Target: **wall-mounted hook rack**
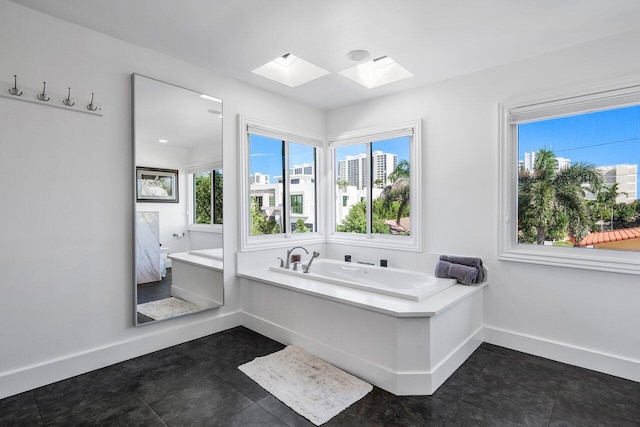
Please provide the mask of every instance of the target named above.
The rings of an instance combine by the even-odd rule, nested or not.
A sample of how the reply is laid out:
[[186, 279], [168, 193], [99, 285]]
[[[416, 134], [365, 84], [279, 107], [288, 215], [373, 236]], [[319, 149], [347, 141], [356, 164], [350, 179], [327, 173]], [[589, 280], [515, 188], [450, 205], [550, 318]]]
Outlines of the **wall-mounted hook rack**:
[[90, 111], [95, 111], [99, 108], [96, 106], [94, 106], [94, 93], [92, 93], [91, 100], [91, 102], [87, 105], [87, 109]]
[[67, 98], [66, 98], [62, 101], [64, 105], [69, 106], [74, 106], [75, 104], [75, 102], [71, 102], [70, 97], [70, 87], [68, 87], [68, 94]]
[[77, 99], [73, 102], [70, 97], [70, 87], [68, 87], [68, 94], [64, 95], [51, 92], [46, 92], [46, 82], [43, 82], [43, 86], [41, 90], [25, 87], [18, 88], [17, 83], [17, 75], [14, 75], [14, 83], [9, 83], [0, 81], [0, 98], [17, 100], [64, 109], [68, 111], [74, 111], [99, 116], [103, 116], [103, 107], [94, 102], [94, 96], [93, 92], [90, 100]]
[[17, 96], [21, 96], [23, 92], [18, 90], [17, 85], [17, 75], [14, 75], [14, 87], [10, 88], [8, 90], [11, 95]]
[[43, 82], [43, 88], [42, 93], [37, 95], [37, 99], [44, 102], [48, 102], [50, 99], [50, 97], [46, 96], [45, 92], [46, 86], [46, 82]]

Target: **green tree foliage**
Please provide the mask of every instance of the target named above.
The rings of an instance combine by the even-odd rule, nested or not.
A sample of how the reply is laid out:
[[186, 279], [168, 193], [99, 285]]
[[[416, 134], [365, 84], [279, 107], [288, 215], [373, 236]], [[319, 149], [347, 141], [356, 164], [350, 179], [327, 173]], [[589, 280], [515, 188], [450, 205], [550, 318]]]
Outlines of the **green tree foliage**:
[[[350, 211], [341, 224], [337, 226], [337, 231], [341, 232], [366, 233], [366, 226], [367, 222], [366, 215], [366, 204], [364, 200], [351, 207]], [[389, 234], [389, 228], [382, 217], [377, 212], [375, 207], [376, 203], [374, 201], [372, 232], [378, 234]]]
[[306, 226], [303, 219], [301, 218], [299, 218], [296, 222], [294, 232], [297, 233], [305, 233], [309, 232], [309, 230]]
[[393, 202], [399, 202], [396, 213], [395, 221], [398, 226], [400, 225], [400, 221], [405, 215], [408, 210], [410, 201], [410, 165], [408, 161], [402, 160], [397, 165], [389, 176], [388, 178], [391, 184], [386, 186], [380, 196], [380, 200], [382, 200], [385, 208], [388, 210]]
[[280, 233], [280, 227], [273, 216], [268, 216], [261, 211], [254, 198], [252, 196], [251, 203], [251, 235], [274, 234]]
[[211, 224], [212, 222], [211, 199], [212, 189], [210, 176], [201, 175], [196, 177], [195, 182], [195, 224]]
[[[210, 174], [203, 174], [195, 177], [195, 224], [223, 224], [223, 184], [222, 171], [218, 169], [213, 171], [213, 188]], [[212, 188], [214, 196], [214, 204], [213, 209], [214, 217], [212, 217]]]
[[594, 165], [583, 162], [579, 162], [567, 167], [555, 171], [555, 155], [551, 150], [539, 149], [536, 155], [534, 171], [520, 170], [519, 174], [518, 203], [518, 213], [519, 241], [531, 243], [543, 244], [546, 239], [552, 239], [564, 234], [579, 241], [592, 229], [593, 221], [585, 197], [585, 184], [597, 195], [602, 185], [602, 177]]
[[216, 169], [214, 172], [214, 223], [219, 224], [223, 224], [223, 174], [221, 169]]

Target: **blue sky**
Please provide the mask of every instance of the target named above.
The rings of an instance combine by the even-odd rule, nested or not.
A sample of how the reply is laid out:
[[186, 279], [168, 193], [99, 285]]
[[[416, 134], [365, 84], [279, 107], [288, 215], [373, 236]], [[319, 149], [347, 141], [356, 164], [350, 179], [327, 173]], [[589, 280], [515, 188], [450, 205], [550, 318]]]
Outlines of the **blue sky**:
[[540, 148], [545, 148], [553, 151], [556, 156], [570, 159], [572, 164], [582, 161], [594, 164], [598, 166], [610, 166], [620, 164], [640, 164], [640, 106], [635, 106], [610, 110], [519, 125], [518, 132], [519, 136], [518, 159], [523, 161], [525, 152], [536, 151]]
[[[273, 177], [282, 175], [281, 152], [281, 141], [276, 139], [252, 134], [250, 141], [251, 160], [250, 165], [250, 174], [258, 172], [269, 175], [272, 183]], [[389, 153], [394, 153], [398, 155], [398, 161], [405, 159], [409, 160], [409, 137], [402, 137], [381, 141], [375, 142], [373, 148], [374, 151], [378, 150]], [[313, 161], [313, 154], [312, 147], [306, 146], [301, 144], [291, 143], [289, 147], [289, 153], [292, 166], [305, 163], [309, 163]], [[340, 147], [339, 153], [340, 158], [337, 160], [343, 159], [347, 155], [356, 155], [365, 152], [365, 144], [360, 144], [353, 146]]]

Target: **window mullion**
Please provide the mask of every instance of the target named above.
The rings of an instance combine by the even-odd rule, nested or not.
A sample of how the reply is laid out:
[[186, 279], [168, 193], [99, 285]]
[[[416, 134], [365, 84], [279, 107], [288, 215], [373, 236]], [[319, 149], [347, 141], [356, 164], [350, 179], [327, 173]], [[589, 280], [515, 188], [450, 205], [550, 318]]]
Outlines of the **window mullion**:
[[291, 237], [290, 222], [290, 213], [288, 208], [290, 199], [290, 184], [289, 161], [289, 143], [282, 139], [282, 146], [283, 188], [282, 214], [283, 230], [286, 239]]
[[367, 155], [366, 162], [368, 170], [367, 169], [366, 180], [367, 189], [366, 198], [366, 206], [367, 218], [366, 234], [368, 238], [372, 238], [373, 221], [372, 198], [373, 169], [372, 164], [373, 160], [372, 151], [372, 143], [368, 141], [367, 146]]

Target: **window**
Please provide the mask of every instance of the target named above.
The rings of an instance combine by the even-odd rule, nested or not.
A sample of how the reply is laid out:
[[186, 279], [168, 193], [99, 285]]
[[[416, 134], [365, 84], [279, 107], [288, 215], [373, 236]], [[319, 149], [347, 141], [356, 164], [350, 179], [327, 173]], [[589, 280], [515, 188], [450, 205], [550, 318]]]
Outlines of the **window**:
[[[318, 239], [317, 186], [316, 182], [317, 158], [317, 148], [323, 146], [321, 141], [298, 135], [290, 131], [277, 126], [253, 119], [241, 117], [242, 138], [241, 147], [243, 159], [243, 186], [246, 192], [243, 197], [242, 249], [280, 244], [273, 240], [295, 235], [297, 239], [305, 238]], [[281, 241], [283, 245], [292, 243]], [[268, 205], [261, 203], [268, 200]]]
[[[345, 135], [330, 144], [333, 156], [334, 190], [333, 240], [342, 240], [357, 241], [363, 237], [374, 238], [373, 246], [388, 247], [398, 246], [415, 250], [420, 246], [417, 230], [416, 211], [419, 207], [417, 186], [419, 182], [419, 144], [415, 142], [419, 139], [419, 121], [394, 126], [360, 131]], [[371, 245], [373, 240], [369, 240], [361, 244]]]
[[192, 214], [191, 223], [197, 225], [219, 225], [223, 224], [223, 183], [222, 168], [201, 171], [190, 174], [192, 180], [191, 184], [192, 190]]
[[291, 198], [291, 212], [295, 214], [303, 214], [303, 196], [301, 195], [292, 195]]
[[638, 198], [638, 165], [640, 161], [640, 87], [634, 86], [628, 88], [600, 90], [596, 92], [562, 97], [556, 100], [533, 103], [526, 102], [501, 107], [502, 132], [501, 139], [501, 205], [505, 212], [500, 239], [501, 259], [640, 274], [640, 202]]

